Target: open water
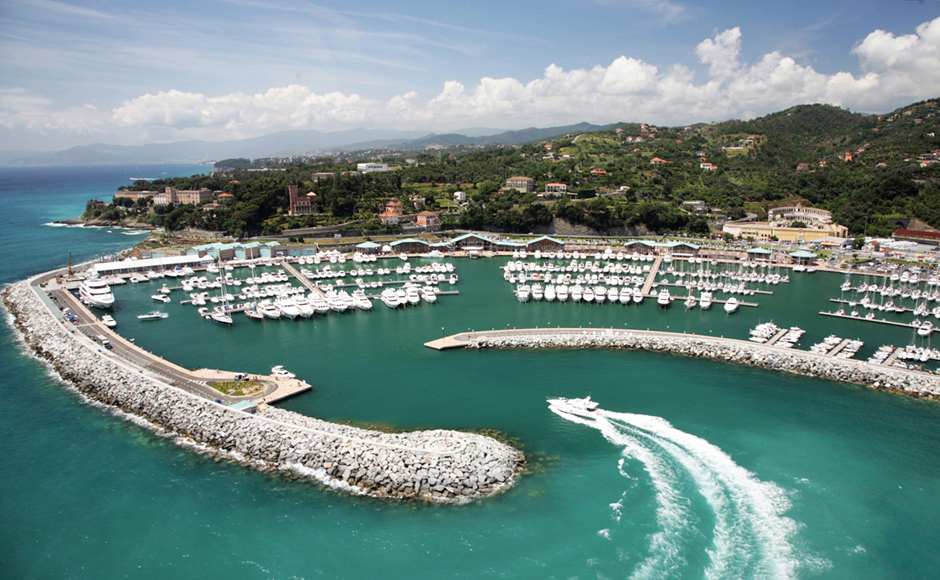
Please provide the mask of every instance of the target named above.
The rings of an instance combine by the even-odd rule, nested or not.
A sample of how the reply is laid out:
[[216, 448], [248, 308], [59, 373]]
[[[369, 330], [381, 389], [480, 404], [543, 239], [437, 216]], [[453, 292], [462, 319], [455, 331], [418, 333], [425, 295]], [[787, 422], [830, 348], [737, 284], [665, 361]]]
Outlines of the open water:
[[[514, 439], [528, 453], [531, 468], [514, 489], [498, 497], [465, 506], [429, 506], [349, 497], [311, 484], [253, 471], [194, 452], [82, 401], [18, 348], [7, 327], [0, 330], [3, 460], [0, 464], [0, 568], [6, 578], [527, 578], [765, 578], [906, 579], [938, 577], [940, 406], [852, 386], [667, 355], [603, 351], [430, 351], [423, 342], [467, 329], [561, 326], [654, 328], [745, 338], [749, 328], [764, 320], [806, 328], [802, 349], [830, 334], [865, 340], [864, 358], [882, 344], [905, 345], [912, 339], [910, 330], [821, 317], [818, 310], [835, 310], [841, 276], [799, 274], [731, 317], [721, 309], [687, 312], [679, 302], [664, 312], [651, 299], [638, 306], [518, 303], [500, 274], [501, 260], [456, 261], [460, 296], [441, 296], [437, 305], [391, 311], [378, 301], [373, 312], [332, 315], [307, 321], [254, 322], [239, 316], [231, 329], [200, 320], [191, 306], [165, 304], [168, 319], [140, 324], [135, 315], [153, 308], [154, 283], [116, 287], [118, 331], [178, 364], [260, 372], [280, 363], [314, 386], [282, 406], [329, 420], [412, 428], [492, 429]], [[197, 166], [100, 167], [0, 169], [0, 245], [4, 253], [0, 282], [7, 283], [63, 264], [72, 248], [74, 261], [124, 248], [140, 239], [124, 231], [43, 226], [79, 214], [88, 198], [106, 199], [131, 178], [204, 172]], [[546, 397], [589, 395], [610, 412], [603, 421], [568, 420], [548, 410]]]

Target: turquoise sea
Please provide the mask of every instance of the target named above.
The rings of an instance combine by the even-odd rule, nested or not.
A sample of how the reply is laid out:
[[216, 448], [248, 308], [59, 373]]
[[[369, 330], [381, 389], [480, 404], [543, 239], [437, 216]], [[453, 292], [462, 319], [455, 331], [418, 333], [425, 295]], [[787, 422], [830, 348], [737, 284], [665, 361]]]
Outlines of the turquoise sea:
[[[139, 324], [135, 314], [154, 309], [152, 284], [117, 287], [119, 332], [178, 364], [262, 373], [279, 363], [313, 385], [312, 391], [282, 403], [283, 407], [326, 419], [401, 428], [495, 429], [525, 448], [531, 468], [507, 494], [462, 507], [397, 503], [351, 497], [302, 481], [253, 471], [188, 449], [83, 401], [18, 348], [7, 326], [0, 331], [3, 460], [0, 464], [0, 568], [6, 578], [534, 578], [764, 578], [905, 579], [938, 577], [940, 529], [940, 406], [831, 382], [666, 355], [607, 351], [433, 351], [422, 347], [427, 340], [469, 329], [558, 326], [655, 328], [744, 338], [762, 320], [808, 329], [799, 346], [804, 349], [830, 334], [865, 340], [864, 359], [882, 344], [907, 345], [911, 330], [823, 317], [844, 278], [828, 274], [799, 275], [731, 317], [720, 310], [686, 312], [679, 302], [663, 312], [650, 300], [632, 307], [517, 302], [501, 274], [504, 259], [456, 261], [460, 296], [442, 296], [437, 305], [392, 311], [377, 302], [374, 312], [333, 315], [308, 321], [255, 322], [239, 317], [232, 329], [210, 324], [177, 302], [163, 307], [169, 319]], [[74, 261], [116, 251], [141, 239], [120, 230], [53, 227], [45, 224], [80, 214], [88, 198], [106, 199], [131, 178], [200, 173], [199, 166], [101, 167], [0, 169], [0, 244], [5, 254], [0, 280], [4, 284], [64, 264], [71, 248]], [[589, 425], [566, 420], [547, 409], [546, 397], [589, 395], [610, 412], [608, 422]]]

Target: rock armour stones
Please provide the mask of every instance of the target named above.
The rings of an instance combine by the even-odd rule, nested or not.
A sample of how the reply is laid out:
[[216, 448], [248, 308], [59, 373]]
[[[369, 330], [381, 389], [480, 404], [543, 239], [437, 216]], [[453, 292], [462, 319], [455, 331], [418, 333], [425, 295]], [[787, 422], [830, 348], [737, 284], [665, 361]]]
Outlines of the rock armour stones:
[[471, 339], [466, 347], [471, 349], [494, 348], [563, 348], [567, 349], [596, 348], [644, 350], [722, 361], [861, 385], [873, 389], [885, 390], [918, 398], [933, 399], [940, 398], [940, 377], [932, 374], [861, 362], [817, 355], [805, 351], [768, 347], [745, 341], [688, 335], [670, 335], [625, 331], [591, 331], [553, 333], [546, 331], [527, 334], [516, 330], [511, 336], [487, 336]]
[[329, 486], [372, 497], [459, 503], [496, 494], [512, 485], [525, 460], [523, 453], [488, 436], [443, 430], [390, 434], [330, 423], [272, 407], [249, 415], [188, 393], [144, 375], [129, 366], [93, 349], [64, 329], [25, 281], [4, 289], [4, 302], [13, 316], [13, 324], [33, 351], [52, 365], [61, 377], [91, 399], [141, 418], [188, 443], [233, 457], [256, 468], [290, 470], [315, 478]]

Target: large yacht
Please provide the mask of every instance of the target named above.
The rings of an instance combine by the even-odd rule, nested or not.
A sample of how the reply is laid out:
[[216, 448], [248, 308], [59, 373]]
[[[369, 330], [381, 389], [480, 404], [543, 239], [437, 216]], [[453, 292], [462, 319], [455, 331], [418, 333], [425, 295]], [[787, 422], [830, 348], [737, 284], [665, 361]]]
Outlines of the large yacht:
[[671, 298], [668, 289], [664, 288], [659, 293], [657, 298], [657, 302], [659, 306], [664, 308], [669, 306], [671, 303]]
[[730, 314], [736, 312], [738, 309], [740, 304], [736, 297], [732, 296], [732, 297], [728, 299], [724, 306], [725, 311]]
[[302, 317], [306, 318], [310, 318], [314, 313], [314, 307], [307, 298], [307, 297], [301, 294], [293, 298], [294, 304], [298, 309]]
[[641, 304], [644, 298], [642, 291], [639, 287], [634, 287], [632, 292], [632, 296], [634, 303]]
[[283, 294], [274, 301], [274, 305], [280, 311], [280, 315], [285, 318], [294, 319], [301, 315], [301, 312], [294, 301], [289, 295]]
[[398, 296], [393, 288], [387, 288], [381, 292], [380, 298], [384, 304], [390, 308], [396, 308], [401, 305]]
[[583, 398], [568, 399], [564, 398], [548, 399], [549, 406], [553, 409], [561, 412], [588, 418], [596, 418], [599, 416], [598, 403], [591, 400], [590, 396]]
[[270, 300], [263, 300], [258, 303], [256, 308], [264, 317], [274, 319], [279, 319], [281, 315], [280, 311]]
[[713, 297], [712, 292], [706, 291], [702, 291], [700, 298], [700, 309], [704, 310], [708, 310], [711, 306], [713, 301]]
[[104, 309], [109, 309], [113, 307], [115, 299], [108, 284], [103, 280], [99, 278], [88, 278], [79, 286], [79, 297], [86, 305]]

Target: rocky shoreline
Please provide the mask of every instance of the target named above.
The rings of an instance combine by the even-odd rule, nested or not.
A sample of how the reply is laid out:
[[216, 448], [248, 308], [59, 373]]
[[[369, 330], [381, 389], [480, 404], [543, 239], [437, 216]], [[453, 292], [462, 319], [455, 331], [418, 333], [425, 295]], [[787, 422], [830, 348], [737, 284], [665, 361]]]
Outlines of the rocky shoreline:
[[416, 499], [435, 502], [460, 503], [493, 495], [511, 486], [525, 464], [523, 453], [490, 437], [457, 431], [437, 430], [390, 434], [330, 423], [272, 407], [261, 407], [255, 414], [238, 411], [191, 394], [147, 376], [122, 361], [83, 343], [81, 337], [67, 331], [63, 323], [54, 317], [27, 282], [19, 282], [3, 290], [3, 302], [12, 316], [13, 326], [29, 349], [55, 369], [59, 376], [91, 400], [132, 415], [186, 444], [230, 457], [257, 469], [288, 470], [317, 480], [330, 487], [377, 498]]
[[690, 335], [666, 335], [662, 333], [622, 330], [615, 331], [575, 330], [569, 332], [545, 330], [532, 332], [518, 331], [503, 335], [486, 335], [470, 339], [466, 347], [470, 349], [499, 348], [503, 349], [520, 348], [553, 348], [574, 349], [597, 348], [653, 351], [733, 363], [854, 384], [877, 390], [882, 390], [917, 398], [936, 400], [940, 399], [940, 376], [863, 362], [816, 355], [805, 351], [768, 347], [746, 341]]

